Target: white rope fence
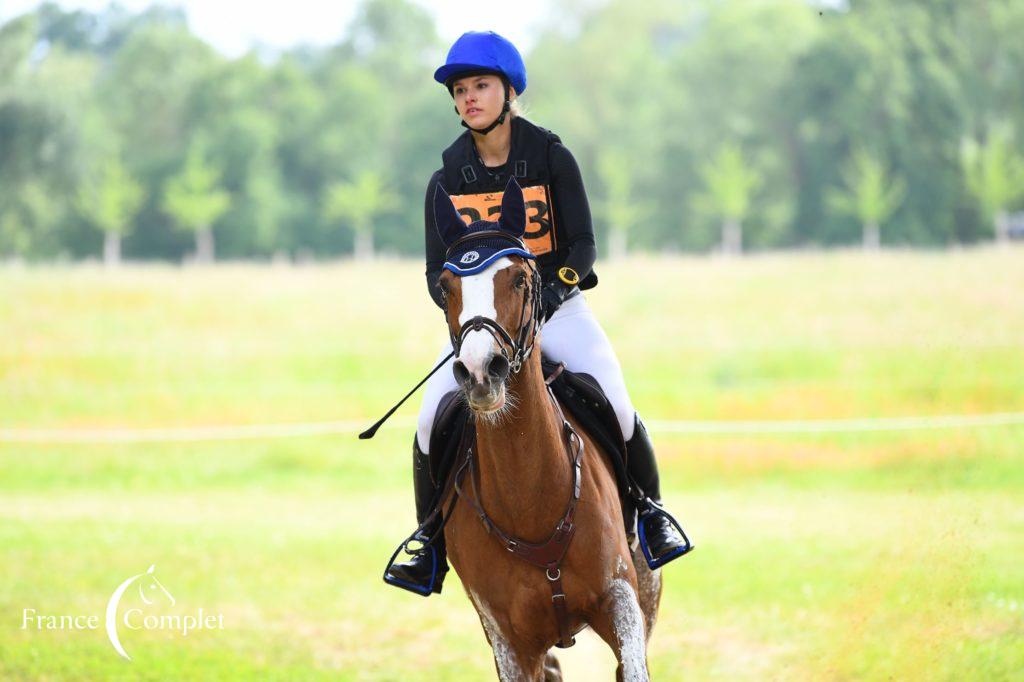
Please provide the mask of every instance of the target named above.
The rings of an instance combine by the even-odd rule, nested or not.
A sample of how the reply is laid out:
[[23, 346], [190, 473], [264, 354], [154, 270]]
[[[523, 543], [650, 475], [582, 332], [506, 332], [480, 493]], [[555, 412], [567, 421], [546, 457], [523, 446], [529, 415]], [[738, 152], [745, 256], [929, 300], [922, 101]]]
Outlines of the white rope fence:
[[[38, 429], [0, 428], [0, 443], [41, 444], [104, 444], [260, 440], [341, 435], [353, 437], [372, 423], [370, 419], [304, 423], [139, 429]], [[908, 417], [804, 420], [729, 420], [711, 421], [653, 420], [645, 422], [653, 433], [738, 435], [785, 434], [807, 434], [923, 430], [1024, 425], [1024, 412], [965, 415], [940, 415]], [[411, 417], [393, 417], [382, 429], [412, 429], [417, 421]]]
[[940, 415], [911, 417], [799, 420], [708, 421], [647, 421], [651, 431], [693, 434], [725, 434], [732, 435], [786, 433], [803, 434], [883, 431], [921, 430], [1017, 425], [1024, 425], [1024, 412], [963, 415]]

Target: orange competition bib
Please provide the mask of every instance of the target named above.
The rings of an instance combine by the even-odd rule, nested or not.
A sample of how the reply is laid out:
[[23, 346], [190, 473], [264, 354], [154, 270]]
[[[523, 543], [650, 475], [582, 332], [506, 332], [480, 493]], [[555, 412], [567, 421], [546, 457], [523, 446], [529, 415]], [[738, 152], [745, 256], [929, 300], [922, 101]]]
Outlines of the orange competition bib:
[[[550, 195], [546, 185], [522, 187], [525, 202], [527, 218], [526, 230], [523, 238], [530, 252], [537, 256], [553, 251], [556, 247], [553, 215], [550, 209]], [[476, 194], [451, 195], [451, 200], [467, 225], [479, 220], [497, 221], [500, 216], [500, 209], [503, 192]]]

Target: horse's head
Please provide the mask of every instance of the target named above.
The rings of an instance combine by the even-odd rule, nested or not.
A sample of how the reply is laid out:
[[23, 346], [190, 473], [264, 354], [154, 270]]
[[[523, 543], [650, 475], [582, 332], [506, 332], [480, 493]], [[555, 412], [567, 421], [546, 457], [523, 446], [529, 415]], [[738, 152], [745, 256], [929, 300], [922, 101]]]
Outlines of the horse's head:
[[477, 414], [490, 415], [497, 413], [506, 403], [505, 383], [511, 373], [517, 373], [533, 349], [540, 323], [540, 277], [532, 255], [522, 241], [526, 223], [526, 214], [522, 191], [514, 179], [510, 179], [502, 198], [500, 218], [495, 222], [479, 220], [467, 226], [444, 190], [439, 185], [434, 198], [435, 223], [443, 241], [448, 248], [444, 268], [439, 283], [446, 301], [447, 322], [456, 358], [452, 370], [470, 406]]

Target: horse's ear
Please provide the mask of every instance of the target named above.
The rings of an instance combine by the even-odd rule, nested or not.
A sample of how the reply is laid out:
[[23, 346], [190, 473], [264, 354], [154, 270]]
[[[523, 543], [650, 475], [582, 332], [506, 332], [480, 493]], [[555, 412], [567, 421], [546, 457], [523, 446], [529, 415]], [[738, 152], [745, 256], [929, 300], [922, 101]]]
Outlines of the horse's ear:
[[445, 189], [438, 183], [435, 188], [434, 199], [434, 212], [435, 226], [439, 235], [447, 248], [466, 232], [466, 224], [458, 212]]
[[503, 194], [499, 224], [499, 228], [512, 234], [517, 238], [521, 238], [525, 231], [526, 225], [526, 212], [523, 193], [514, 176], [510, 177]]

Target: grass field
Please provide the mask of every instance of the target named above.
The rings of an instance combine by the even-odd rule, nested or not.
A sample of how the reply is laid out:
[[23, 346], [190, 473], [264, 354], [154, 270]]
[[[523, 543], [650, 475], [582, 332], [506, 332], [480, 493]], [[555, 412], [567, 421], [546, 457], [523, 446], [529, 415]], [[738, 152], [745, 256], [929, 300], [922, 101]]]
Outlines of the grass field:
[[[360, 442], [352, 435], [223, 441], [80, 444], [10, 442], [16, 430], [186, 427], [347, 420], [373, 421], [428, 370], [446, 334], [440, 314], [427, 299], [419, 263], [386, 261], [370, 266], [168, 268], [2, 268], [0, 276], [0, 679], [492, 680], [493, 664], [476, 616], [452, 574], [444, 595], [427, 600], [387, 587], [379, 579], [388, 555], [413, 525], [409, 444], [415, 398], [374, 441]], [[1024, 425], [858, 433], [705, 435], [654, 433], [669, 506], [680, 514], [699, 549], [666, 569], [661, 616], [648, 653], [654, 679], [789, 680], [1021, 680], [1024, 660]], [[639, 259], [597, 267], [603, 284], [586, 295], [619, 352], [634, 402], [646, 420], [829, 419], [1024, 412], [1024, 250], [995, 252], [769, 255], [730, 261], [689, 258]], [[131, 663], [116, 654], [102, 629], [22, 629], [24, 608], [41, 614], [100, 615], [118, 584], [152, 565], [182, 612], [221, 612], [224, 628], [181, 634], [163, 630], [121, 632]], [[591, 639], [564, 653], [569, 680], [588, 680], [609, 669], [610, 654]]]

